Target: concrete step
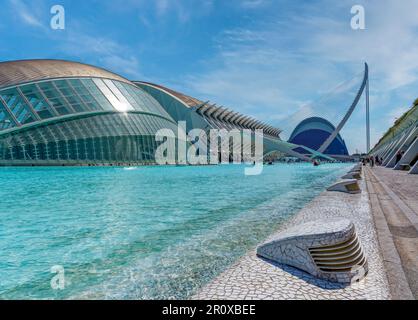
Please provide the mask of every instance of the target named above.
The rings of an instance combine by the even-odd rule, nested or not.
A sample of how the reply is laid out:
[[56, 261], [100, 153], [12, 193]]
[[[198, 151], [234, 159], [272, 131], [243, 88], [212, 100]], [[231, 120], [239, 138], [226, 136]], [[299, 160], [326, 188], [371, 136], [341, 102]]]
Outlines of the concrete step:
[[401, 299], [418, 298], [418, 216], [414, 210], [407, 204], [406, 197], [402, 199], [385, 183], [378, 176], [374, 170], [366, 169], [366, 179], [369, 190], [369, 194], [380, 245], [383, 253], [385, 266], [387, 270], [388, 279], [394, 299]]

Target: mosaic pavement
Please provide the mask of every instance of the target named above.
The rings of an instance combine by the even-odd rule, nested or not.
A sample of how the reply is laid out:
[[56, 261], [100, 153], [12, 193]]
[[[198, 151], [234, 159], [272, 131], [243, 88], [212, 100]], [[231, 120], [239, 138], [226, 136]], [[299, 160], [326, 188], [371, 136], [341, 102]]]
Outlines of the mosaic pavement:
[[369, 199], [363, 179], [360, 183], [363, 193], [354, 195], [337, 192], [325, 192], [315, 199], [299, 212], [296, 216], [280, 227], [277, 233], [268, 238], [267, 241], [272, 239], [279, 233], [289, 227], [319, 219], [346, 218], [352, 220], [355, 225], [369, 263], [369, 273], [363, 280], [352, 285], [345, 285], [317, 279], [307, 273], [291, 267], [270, 262], [257, 257], [255, 248], [194, 295], [191, 299], [213, 299], [217, 300], [232, 299], [258, 300], [265, 299], [319, 300], [328, 299], [342, 299], [346, 300], [361, 299], [391, 299], [385, 271], [379, 249], [372, 217], [370, 212]]

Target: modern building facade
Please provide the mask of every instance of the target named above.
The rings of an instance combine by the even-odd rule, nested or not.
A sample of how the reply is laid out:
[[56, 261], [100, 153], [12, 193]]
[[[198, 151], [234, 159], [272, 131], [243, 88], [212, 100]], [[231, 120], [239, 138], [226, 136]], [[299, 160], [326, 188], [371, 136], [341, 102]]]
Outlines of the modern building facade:
[[[314, 157], [319, 157], [327, 160], [334, 161], [335, 160], [308, 147], [287, 142], [282, 140], [280, 136], [281, 130], [272, 126], [224, 107], [206, 101], [206, 102], [162, 86], [156, 84], [136, 81], [135, 84], [155, 98], [176, 121], [185, 121], [187, 125], [187, 131], [197, 128], [207, 131], [214, 129], [229, 131], [236, 129], [242, 131], [246, 129], [252, 131], [259, 130], [263, 130], [263, 144], [264, 156], [274, 155], [277, 156], [283, 155], [292, 156], [307, 161], [311, 161]], [[243, 155], [250, 154], [254, 152], [252, 144], [243, 145]], [[225, 139], [225, 143], [230, 144], [229, 149], [232, 150], [232, 142]], [[212, 147], [208, 145], [208, 151]]]
[[[334, 125], [320, 115], [304, 119], [297, 126], [293, 131], [289, 139], [290, 143], [302, 145], [322, 154], [326, 154], [334, 159], [345, 161], [355, 160], [355, 157], [350, 157], [345, 142], [341, 136], [340, 133], [348, 121], [359, 104], [361, 98], [364, 93], [366, 108], [366, 150], [370, 151], [370, 132], [369, 99], [369, 68], [367, 63], [365, 63], [363, 77], [360, 85], [353, 100], [346, 111], [342, 116], [342, 118], [338, 124]], [[302, 149], [297, 149], [298, 152], [304, 153]]]
[[393, 125], [381, 138], [371, 151], [369, 155], [378, 158], [383, 166], [396, 170], [406, 170], [413, 174], [418, 174], [418, 98], [409, 110], [401, 117]]
[[[168, 129], [178, 133], [178, 121], [186, 121], [188, 131], [198, 128], [208, 131], [212, 128], [227, 129], [263, 129], [263, 142], [265, 155], [275, 152], [293, 156], [309, 161], [313, 156], [322, 155], [308, 148], [280, 140], [280, 130], [256, 120], [224, 108], [184, 95], [163, 87], [142, 82], [133, 82], [109, 71], [89, 65], [74, 62], [58, 60], [25, 60], [0, 63], [0, 165], [80, 165], [155, 164], [155, 150], [159, 145], [155, 138], [156, 133], [161, 129]], [[252, 145], [244, 146], [244, 152], [253, 152]], [[304, 150], [303, 154], [295, 150]]]
[[105, 70], [91, 66], [67, 61], [43, 60], [0, 62], [0, 163], [7, 165], [41, 165], [139, 163], [153, 163], [156, 147], [155, 134], [159, 129], [166, 128], [177, 130], [177, 124], [155, 99], [126, 79]]
[[[318, 117], [312, 117], [304, 120], [295, 128], [290, 137], [289, 142], [306, 146], [317, 151], [335, 130], [335, 128], [330, 122], [325, 119]], [[328, 155], [334, 155], [343, 156], [348, 155], [348, 151], [345, 142], [339, 133], [336, 137], [326, 149], [324, 153]]]

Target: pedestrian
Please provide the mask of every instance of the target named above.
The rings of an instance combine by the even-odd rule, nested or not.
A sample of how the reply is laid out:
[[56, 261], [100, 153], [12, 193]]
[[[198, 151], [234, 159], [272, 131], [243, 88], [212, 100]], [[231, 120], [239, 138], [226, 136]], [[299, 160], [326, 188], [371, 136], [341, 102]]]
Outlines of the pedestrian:
[[398, 151], [396, 155], [396, 164], [399, 163], [400, 159], [401, 161], [402, 155], [401, 151]]

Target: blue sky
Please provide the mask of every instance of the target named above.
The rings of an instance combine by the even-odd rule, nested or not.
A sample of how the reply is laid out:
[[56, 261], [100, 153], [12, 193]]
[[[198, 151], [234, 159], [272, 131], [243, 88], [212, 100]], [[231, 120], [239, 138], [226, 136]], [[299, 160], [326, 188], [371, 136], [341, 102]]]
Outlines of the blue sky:
[[[320, 0], [316, 1], [284, 0], [108, 0], [96, 1], [0, 0], [0, 60], [43, 58], [69, 59], [104, 67], [131, 79], [157, 82], [202, 99], [212, 101], [278, 126], [289, 115], [308, 103], [317, 99], [343, 81], [351, 78], [362, 70], [364, 61], [369, 63], [371, 71], [371, 103], [372, 145], [376, 142], [384, 131], [407, 109], [418, 96], [418, 1], [412, 0], [352, 0]], [[365, 150], [363, 108], [359, 110], [343, 133], [350, 150]], [[66, 15], [66, 30], [52, 30], [49, 26], [51, 17], [50, 8], [56, 4], [64, 5]], [[366, 12], [366, 30], [352, 30], [350, 26], [351, 7], [356, 4], [364, 5]]]

